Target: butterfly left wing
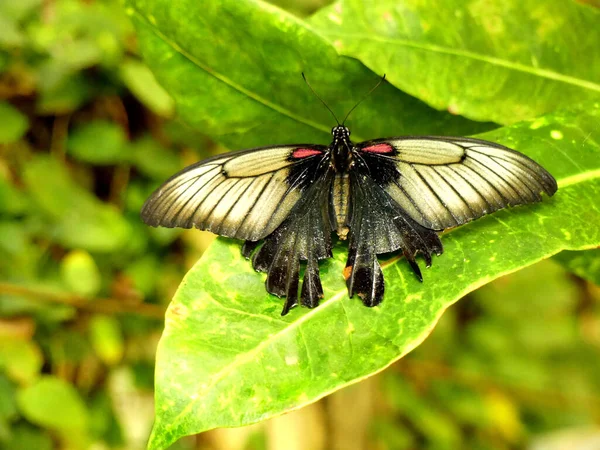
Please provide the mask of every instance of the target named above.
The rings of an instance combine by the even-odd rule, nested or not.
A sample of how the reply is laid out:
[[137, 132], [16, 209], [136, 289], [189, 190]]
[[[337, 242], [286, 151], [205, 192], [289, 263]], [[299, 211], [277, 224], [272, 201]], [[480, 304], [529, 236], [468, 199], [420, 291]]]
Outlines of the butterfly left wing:
[[266, 286], [268, 293], [287, 297], [282, 314], [286, 314], [298, 301], [300, 262], [307, 261], [300, 297], [303, 305], [314, 308], [323, 294], [317, 261], [331, 256], [331, 228], [329, 208], [329, 195], [333, 174], [330, 167], [327, 147], [318, 145], [288, 145], [255, 149], [215, 156], [186, 168], [165, 182], [145, 203], [141, 215], [144, 222], [153, 226], [196, 228], [208, 230], [220, 235], [247, 241], [242, 250], [244, 256], [250, 257], [256, 248], [259, 240], [265, 239], [264, 244], [253, 255], [253, 266], [256, 270], [267, 273]]
[[418, 278], [423, 280], [415, 259], [416, 254], [421, 253], [429, 267], [432, 253], [442, 253], [442, 245], [435, 231], [458, 226], [501, 208], [540, 201], [542, 193], [553, 195], [557, 188], [556, 181], [548, 172], [528, 157], [498, 144], [476, 139], [435, 137], [401, 137], [364, 142], [355, 146], [353, 150], [355, 161], [350, 176], [351, 182], [350, 249], [346, 272], [349, 295], [357, 293], [369, 307], [382, 301], [384, 287], [383, 276], [375, 255], [401, 249]]
[[153, 226], [190, 228], [194, 227], [227, 237], [253, 241], [257, 241], [271, 234], [285, 219], [301, 197], [303, 191], [317, 179], [318, 167], [326, 154], [327, 147], [316, 145], [283, 145], [228, 153], [207, 159], [186, 168], [169, 179], [151, 195], [144, 205], [141, 214], [142, 220], [147, 224]]

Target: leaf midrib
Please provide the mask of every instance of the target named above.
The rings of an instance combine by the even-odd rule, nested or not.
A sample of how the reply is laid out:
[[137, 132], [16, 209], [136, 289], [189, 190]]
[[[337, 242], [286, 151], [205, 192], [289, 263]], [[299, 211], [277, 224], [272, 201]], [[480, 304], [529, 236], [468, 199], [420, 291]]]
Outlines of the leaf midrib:
[[[138, 18], [144, 22], [156, 35], [174, 49], [178, 53], [205, 72], [221, 81], [233, 89], [262, 105], [267, 107], [293, 120], [297, 121], [320, 131], [330, 134], [330, 127], [310, 120], [298, 115], [287, 109], [272, 102], [245, 88], [224, 75], [214, 70], [200, 61], [163, 33], [134, 6], [130, 2], [131, 8]], [[361, 137], [355, 136], [356, 140], [363, 141]], [[323, 37], [325, 45], [330, 45]], [[311, 28], [305, 27], [309, 31], [314, 32]], [[320, 34], [314, 33], [318, 36]]]
[[[232, 362], [225, 366], [216, 374], [212, 378], [211, 382], [204, 391], [207, 392], [236, 368], [241, 366], [254, 359], [255, 355], [286, 333], [299, 327], [315, 315], [323, 313], [328, 307], [335, 304], [339, 301], [346, 295], [346, 291], [343, 290], [326, 300], [317, 308], [309, 310], [297, 320], [268, 338], [260, 342], [257, 346], [238, 356]], [[590, 170], [583, 173], [569, 176], [559, 180], [559, 186], [563, 188], [595, 179], [600, 179], [600, 168], [594, 170]], [[178, 423], [181, 418], [191, 411], [195, 404], [202, 398], [199, 396], [190, 401], [187, 406], [164, 427], [165, 430], [170, 430]], [[429, 335], [430, 329], [429, 329], [408, 343], [405, 350], [398, 357], [393, 359], [389, 364], [379, 370], [381, 371], [395, 361], [400, 358], [416, 345], [421, 342], [423, 337]], [[464, 295], [485, 284], [489, 281], [487, 276], [466, 286], [462, 293], [456, 297], [460, 298]], [[446, 308], [442, 308], [437, 317], [433, 322], [432, 328]], [[502, 272], [499, 276], [506, 275], [515, 271], [519, 268]], [[180, 286], [185, 286], [185, 280], [188, 276], [192, 276], [193, 272], [189, 272], [185, 277]], [[397, 260], [394, 259], [381, 266], [384, 267], [392, 264]], [[358, 382], [361, 378], [352, 381], [346, 384]], [[323, 396], [328, 395], [325, 392]], [[174, 295], [177, 297], [178, 292]]]
[[415, 48], [419, 50], [428, 51], [435, 53], [457, 56], [480, 61], [493, 65], [510, 69], [516, 71], [530, 74], [567, 84], [569, 84], [594, 91], [600, 92], [600, 84], [594, 82], [571, 76], [562, 74], [552, 70], [534, 67], [500, 58], [485, 55], [467, 50], [447, 47], [435, 44], [421, 43], [408, 39], [392, 38], [388, 38], [372, 34], [350, 33], [343, 33], [318, 29], [318, 32], [324, 35], [329, 35], [354, 39], [377, 41], [394, 45]]

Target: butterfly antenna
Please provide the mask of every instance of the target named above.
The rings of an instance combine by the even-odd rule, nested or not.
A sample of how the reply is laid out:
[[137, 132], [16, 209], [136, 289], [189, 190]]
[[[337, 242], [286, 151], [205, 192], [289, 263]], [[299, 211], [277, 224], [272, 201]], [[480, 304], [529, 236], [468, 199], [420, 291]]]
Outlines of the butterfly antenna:
[[386, 75], [384, 74], [380, 81], [357, 103], [352, 107], [348, 113], [347, 113], [342, 122], [343, 126], [345, 122], [349, 116], [354, 110], [359, 105], [368, 97], [369, 97], [371, 93], [377, 89], [385, 80], [386, 79]]
[[332, 110], [331, 109], [325, 102], [315, 91], [309, 83], [306, 78], [304, 72], [302, 72], [302, 76], [304, 80], [310, 89], [313, 93], [323, 104], [329, 111], [332, 115], [336, 121], [337, 125], [340, 125], [339, 121]]

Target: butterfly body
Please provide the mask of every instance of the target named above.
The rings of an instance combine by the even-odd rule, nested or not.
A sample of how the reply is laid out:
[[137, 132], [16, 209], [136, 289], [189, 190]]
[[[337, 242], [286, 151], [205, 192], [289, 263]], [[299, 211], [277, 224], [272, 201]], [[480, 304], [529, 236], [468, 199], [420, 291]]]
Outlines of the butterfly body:
[[[188, 167], [165, 182], [147, 201], [142, 211], [142, 218], [148, 225], [187, 228], [195, 227], [245, 241], [242, 251], [256, 270], [267, 273], [266, 288], [268, 292], [286, 298], [283, 315], [299, 302], [308, 307], [316, 307], [323, 295], [319, 272], [319, 261], [332, 256], [332, 232], [349, 244], [348, 259], [343, 273], [350, 298], [356, 293], [367, 307], [379, 304], [384, 297], [384, 278], [376, 255], [401, 250], [417, 277], [423, 279], [415, 257], [421, 254], [427, 266], [431, 265], [433, 254], [441, 255], [443, 248], [437, 232], [460, 225], [502, 208], [541, 201], [541, 193], [553, 195], [557, 188], [556, 181], [547, 171], [526, 156], [498, 144], [476, 139], [443, 137], [400, 137], [375, 140], [353, 144], [347, 127], [339, 125], [332, 129], [332, 141], [329, 146], [309, 144], [273, 146], [219, 155]], [[299, 280], [301, 263], [306, 265], [302, 285]]]
[[340, 239], [345, 240], [349, 232], [348, 219], [350, 200], [350, 183], [349, 174], [346, 172], [338, 172], [335, 175], [331, 191], [331, 203], [334, 214], [333, 221], [336, 233]]

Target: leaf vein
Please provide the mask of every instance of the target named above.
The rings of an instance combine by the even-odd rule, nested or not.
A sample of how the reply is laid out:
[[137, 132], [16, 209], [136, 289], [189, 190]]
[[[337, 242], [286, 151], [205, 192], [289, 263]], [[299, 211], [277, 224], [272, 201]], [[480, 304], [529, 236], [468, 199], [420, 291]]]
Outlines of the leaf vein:
[[524, 64], [511, 61], [497, 57], [483, 55], [475, 52], [461, 49], [450, 48], [439, 45], [414, 42], [407, 39], [391, 38], [382, 37], [371, 34], [364, 34], [329, 32], [320, 30], [321, 33], [361, 40], [366, 40], [377, 41], [399, 46], [410, 47], [420, 50], [466, 58], [483, 62], [500, 67], [537, 76], [594, 91], [600, 92], [600, 84], [587, 80], [559, 73], [552, 70], [528, 66]]

